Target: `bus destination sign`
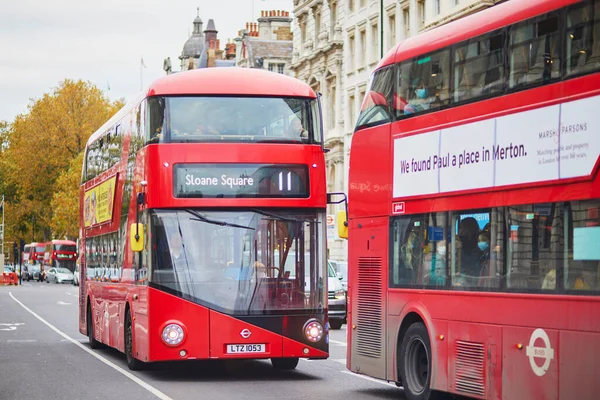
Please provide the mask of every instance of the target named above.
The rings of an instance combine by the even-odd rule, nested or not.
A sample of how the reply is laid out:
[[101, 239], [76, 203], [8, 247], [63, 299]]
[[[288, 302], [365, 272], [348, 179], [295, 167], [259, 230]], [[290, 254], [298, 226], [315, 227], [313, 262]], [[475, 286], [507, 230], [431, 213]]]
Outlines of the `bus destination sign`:
[[174, 169], [174, 196], [178, 198], [309, 198], [308, 171], [307, 165], [269, 164], [175, 164]]

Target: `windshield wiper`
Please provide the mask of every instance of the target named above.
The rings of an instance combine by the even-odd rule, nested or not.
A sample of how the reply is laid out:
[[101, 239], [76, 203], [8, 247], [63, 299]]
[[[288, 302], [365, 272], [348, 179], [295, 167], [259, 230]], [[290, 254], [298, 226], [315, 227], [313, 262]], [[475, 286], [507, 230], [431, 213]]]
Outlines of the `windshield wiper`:
[[301, 222], [314, 223], [318, 223], [318, 221], [314, 220], [302, 219], [298, 219], [289, 217], [285, 217], [267, 212], [259, 209], [251, 208], [250, 211], [266, 216], [272, 218], [279, 220], [291, 222]]
[[204, 222], [221, 226], [223, 226], [239, 228], [251, 230], [255, 230], [255, 228], [250, 227], [226, 222], [224, 221], [214, 220], [207, 218], [203, 216], [197, 212], [190, 209], [186, 209], [184, 210], [197, 218], [189, 218], [192, 220]]

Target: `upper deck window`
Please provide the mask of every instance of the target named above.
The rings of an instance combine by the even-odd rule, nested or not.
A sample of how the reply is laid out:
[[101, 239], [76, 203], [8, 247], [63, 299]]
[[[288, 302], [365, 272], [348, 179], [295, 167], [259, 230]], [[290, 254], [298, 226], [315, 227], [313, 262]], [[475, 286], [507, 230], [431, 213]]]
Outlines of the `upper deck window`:
[[317, 99], [296, 98], [204, 96], [206, 97], [178, 97], [152, 98], [148, 100], [147, 133], [149, 142], [220, 142], [270, 142], [316, 144], [321, 142], [320, 125], [315, 123], [318, 119]]
[[391, 112], [392, 108], [394, 89], [394, 67], [388, 67], [377, 71], [372, 75], [369, 84], [369, 89], [364, 99], [359, 117], [357, 123], [357, 128], [375, 126], [392, 121], [393, 117]]
[[437, 109], [449, 103], [449, 75], [450, 66], [449, 49], [438, 52], [422, 56], [416, 59], [400, 64], [398, 71], [398, 96], [395, 108], [399, 116], [406, 115], [410, 115], [421, 112]]
[[567, 43], [567, 75], [573, 75], [600, 70], [600, 0], [592, 0], [576, 6], [567, 12], [567, 35], [566, 39]]
[[513, 26], [509, 33], [510, 73], [510, 88], [519, 86], [545, 82], [560, 76], [560, 56], [559, 19], [558, 15], [544, 15]]

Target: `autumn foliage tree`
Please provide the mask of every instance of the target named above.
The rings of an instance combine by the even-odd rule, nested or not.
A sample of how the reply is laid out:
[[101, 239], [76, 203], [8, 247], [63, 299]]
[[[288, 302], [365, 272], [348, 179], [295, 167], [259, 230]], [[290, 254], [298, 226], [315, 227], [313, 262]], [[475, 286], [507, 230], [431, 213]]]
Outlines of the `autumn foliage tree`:
[[78, 227], [78, 187], [81, 174], [81, 162], [86, 142], [92, 133], [97, 129], [122, 107], [122, 102], [111, 103], [98, 88], [87, 82], [67, 80], [29, 105], [27, 114], [18, 115], [8, 128], [7, 141], [0, 165], [0, 177], [5, 181], [0, 184], [15, 189], [9, 205], [10, 209], [7, 233], [16, 238], [26, 238], [29, 242], [35, 222], [35, 241], [45, 241], [66, 236], [73, 239], [77, 237]]

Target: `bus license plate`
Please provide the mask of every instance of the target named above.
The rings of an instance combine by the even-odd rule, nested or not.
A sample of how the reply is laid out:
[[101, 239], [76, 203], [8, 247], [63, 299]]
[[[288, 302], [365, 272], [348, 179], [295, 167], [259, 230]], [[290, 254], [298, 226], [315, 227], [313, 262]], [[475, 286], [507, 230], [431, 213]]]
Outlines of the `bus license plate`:
[[266, 344], [228, 344], [227, 347], [227, 354], [250, 353], [264, 353], [266, 350]]

